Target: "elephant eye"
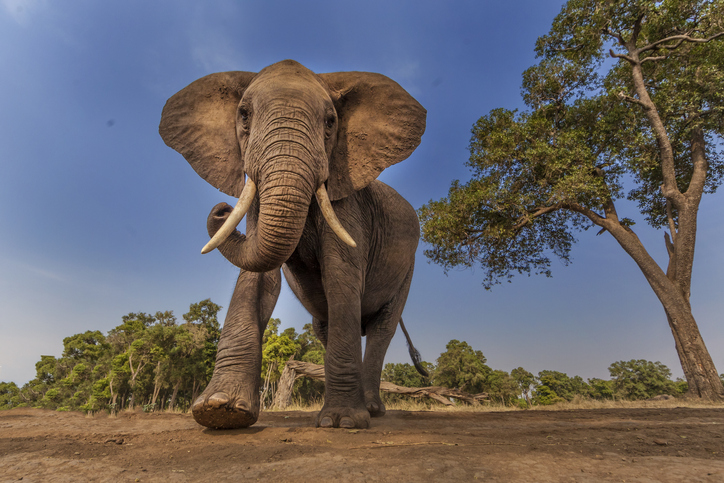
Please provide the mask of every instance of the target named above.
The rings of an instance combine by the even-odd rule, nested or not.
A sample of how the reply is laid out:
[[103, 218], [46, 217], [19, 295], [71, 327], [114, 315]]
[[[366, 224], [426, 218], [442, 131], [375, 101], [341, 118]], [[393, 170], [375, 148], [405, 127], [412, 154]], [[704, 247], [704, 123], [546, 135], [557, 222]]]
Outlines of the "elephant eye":
[[240, 108], [239, 111], [239, 115], [242, 121], [248, 121], [249, 115], [248, 111], [244, 108]]
[[336, 120], [335, 117], [330, 115], [325, 120], [325, 126], [329, 129], [331, 129], [334, 125]]

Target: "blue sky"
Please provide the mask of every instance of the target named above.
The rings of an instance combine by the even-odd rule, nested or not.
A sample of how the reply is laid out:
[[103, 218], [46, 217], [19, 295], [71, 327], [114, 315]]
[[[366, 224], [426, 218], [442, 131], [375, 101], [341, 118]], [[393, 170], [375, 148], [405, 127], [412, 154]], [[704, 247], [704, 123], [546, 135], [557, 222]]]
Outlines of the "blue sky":
[[[520, 93], [521, 73], [535, 62], [533, 46], [537, 37], [546, 33], [564, 2], [540, 0], [490, 1], [185, 1], [98, 1], [0, 0], [0, 380], [23, 384], [33, 377], [40, 354], [62, 355], [62, 338], [88, 330], [109, 331], [129, 312], [171, 310], [180, 318], [190, 304], [206, 298], [227, 307], [238, 271], [217, 252], [201, 256], [199, 250], [208, 239], [204, 223], [210, 208], [220, 201], [235, 202], [198, 177], [180, 155], [164, 145], [156, 130], [165, 100], [195, 79], [213, 72], [232, 70], [255, 71], [289, 57], [320, 73], [351, 70], [379, 72], [397, 81], [428, 109], [427, 130], [420, 146], [408, 160], [383, 172], [380, 179], [398, 190], [415, 208], [446, 195], [452, 179], [467, 180], [468, 145], [472, 123], [495, 107], [523, 108]], [[596, 237], [592, 231], [580, 234], [570, 267], [553, 261], [553, 278], [521, 277], [487, 292], [481, 287], [482, 271], [453, 271], [446, 275], [439, 266], [428, 264], [419, 247], [416, 270], [404, 318], [423, 359], [434, 362], [450, 339], [464, 340], [485, 354], [491, 367], [508, 371], [520, 365], [533, 372], [548, 369], [589, 377], [608, 377], [607, 366], [616, 360], [645, 359], [666, 363], [678, 377], [681, 372], [663, 310], [637, 268], [608, 234]], [[723, 195], [708, 195], [702, 203], [691, 299], [700, 328], [719, 372], [724, 372], [724, 304], [720, 296], [724, 257], [716, 242], [724, 236], [719, 209]], [[285, 285], [274, 315], [286, 326], [300, 328], [312, 319]], [[618, 212], [639, 221], [637, 232], [658, 262], [666, 263], [662, 232], [647, 228], [632, 207], [624, 204]], [[397, 334], [388, 353], [387, 362], [408, 362], [403, 336]]]

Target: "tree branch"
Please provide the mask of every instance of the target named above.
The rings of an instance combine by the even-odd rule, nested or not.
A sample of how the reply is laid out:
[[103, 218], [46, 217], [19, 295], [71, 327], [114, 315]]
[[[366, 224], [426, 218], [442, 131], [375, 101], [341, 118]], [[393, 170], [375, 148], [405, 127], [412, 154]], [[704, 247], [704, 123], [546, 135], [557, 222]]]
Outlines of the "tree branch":
[[627, 102], [645, 107], [646, 107], [646, 104], [641, 101], [640, 100], [627, 95], [622, 91], [620, 91], [617, 95], [619, 98]]
[[[489, 401], [488, 393], [483, 393], [472, 395], [456, 389], [452, 389], [440, 386], [421, 387], [421, 388], [399, 386], [385, 381], [381, 381], [380, 386], [380, 390], [385, 392], [401, 394], [413, 397], [428, 397], [449, 406], [455, 405], [447, 398], [453, 398], [464, 401], [470, 404], [476, 405], [483, 401]], [[296, 377], [305, 376], [317, 380], [325, 381], [325, 370], [324, 366], [300, 361], [290, 360], [286, 363], [282, 378], [287, 371], [291, 371], [291, 377], [285, 378], [288, 385], [290, 380], [292, 385]], [[283, 409], [288, 404], [280, 400], [278, 404], [275, 398], [275, 403], [278, 407]], [[291, 396], [291, 390], [288, 390], [289, 396]]]
[[666, 55], [665, 56], [647, 57], [642, 60], [641, 60], [640, 64], [643, 64], [647, 62], [648, 61], [655, 61], [664, 60], [670, 56]]
[[[613, 221], [601, 216], [597, 213], [592, 210], [577, 203], [570, 203], [563, 206], [563, 208], [567, 208], [573, 211], [581, 214], [585, 216], [591, 220], [595, 224], [604, 228], [608, 230], [614, 222]], [[615, 224], [619, 224], [616, 221]]]
[[546, 207], [538, 207], [535, 212], [526, 214], [526, 215], [520, 217], [517, 224], [512, 227], [513, 231], [517, 231], [519, 230], [528, 224], [534, 219], [545, 214], [555, 211], [561, 208], [560, 204], [550, 206]]
[[635, 64], [636, 62], [633, 58], [624, 54], [618, 54], [613, 51], [613, 49], [609, 49], [609, 55], [613, 58], [620, 58], [625, 60], [632, 64]]
[[[677, 230], [673, 215], [673, 212], [670, 199], [666, 199], [666, 209], [668, 222], [671, 233], [671, 238], [672, 250], [676, 240]], [[663, 185], [661, 188], [663, 192]], [[668, 249], [668, 244], [667, 247]]]
[[618, 42], [621, 45], [625, 47], [626, 43], [621, 34], [617, 32], [613, 32], [609, 29], [607, 24], [607, 26], [603, 27], [602, 29], [602, 33], [603, 33], [610, 36], [615, 38]]
[[[635, 46], [636, 43], [640, 34], [641, 30], [642, 23], [645, 16], [642, 12], [636, 20], [634, 24], [632, 35], [630, 41], [631, 46]], [[631, 48], [628, 49], [631, 51]]]
[[[706, 43], [724, 35], [724, 31], [702, 39], [692, 37], [688, 34], [678, 35], [672, 36], [659, 40], [636, 50], [639, 54], [650, 50], [655, 50], [663, 48], [669, 50], [674, 50], [679, 47], [685, 42], [692, 43]], [[671, 41], [675, 41], [675, 43], [671, 45], [661, 45]]]
[[695, 128], [692, 130], [691, 149], [692, 163], [694, 168], [691, 181], [685, 195], [690, 198], [701, 198], [705, 186], [708, 169], [708, 161], [706, 157], [706, 150], [704, 134], [702, 128]]

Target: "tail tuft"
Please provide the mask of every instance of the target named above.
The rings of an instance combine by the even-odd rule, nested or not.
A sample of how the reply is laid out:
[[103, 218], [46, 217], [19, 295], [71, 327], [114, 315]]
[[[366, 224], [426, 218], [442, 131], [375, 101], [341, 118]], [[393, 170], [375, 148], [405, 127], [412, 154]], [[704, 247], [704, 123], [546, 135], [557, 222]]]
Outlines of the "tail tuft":
[[420, 353], [413, 345], [408, 333], [401, 317], [400, 321], [400, 325], [406, 338], [406, 340], [410, 356], [412, 360], [414, 366], [418, 372], [425, 377], [429, 377], [429, 374], [426, 369], [422, 366], [421, 362], [422, 362]]

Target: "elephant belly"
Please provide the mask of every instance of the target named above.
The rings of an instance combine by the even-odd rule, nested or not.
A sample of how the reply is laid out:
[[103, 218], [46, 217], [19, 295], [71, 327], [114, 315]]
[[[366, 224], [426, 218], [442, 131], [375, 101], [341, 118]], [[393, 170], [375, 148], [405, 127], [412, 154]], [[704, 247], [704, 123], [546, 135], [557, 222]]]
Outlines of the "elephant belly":
[[312, 316], [320, 320], [327, 320], [327, 302], [321, 277], [320, 271], [311, 270], [293, 257], [282, 266], [284, 275], [293, 293]]
[[[328, 321], [328, 303], [320, 271], [309, 270], [307, 266], [303, 268], [290, 259], [282, 268], [286, 279], [293, 293], [312, 316], [322, 321]], [[404, 283], [406, 278], [413, 268], [414, 257], [410, 263], [400, 264], [385, 273], [381, 273], [372, 275], [361, 291], [361, 319], [374, 315], [381, 309], [391, 302], [399, 292]]]

